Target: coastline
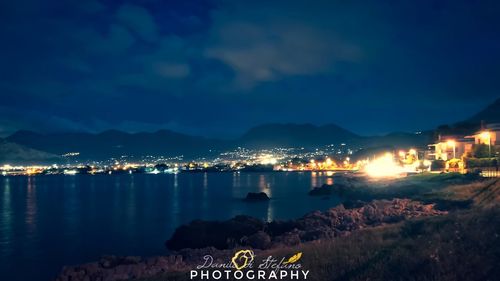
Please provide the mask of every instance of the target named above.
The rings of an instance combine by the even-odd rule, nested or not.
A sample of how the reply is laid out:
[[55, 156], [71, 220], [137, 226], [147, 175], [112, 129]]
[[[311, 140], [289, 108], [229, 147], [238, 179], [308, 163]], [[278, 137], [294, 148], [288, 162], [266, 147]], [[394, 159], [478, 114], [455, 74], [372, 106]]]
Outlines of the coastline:
[[[360, 207], [348, 209], [342, 205], [323, 212], [318, 211], [307, 214], [301, 218], [285, 222], [264, 222], [248, 217], [236, 217], [229, 221], [219, 222], [196, 221], [178, 228], [167, 244], [178, 246], [171, 255], [146, 258], [130, 257], [105, 257], [99, 261], [82, 265], [64, 267], [57, 280], [130, 280], [134, 279], [155, 280], [166, 275], [179, 275], [180, 280], [187, 279], [186, 272], [202, 261], [204, 255], [211, 254], [217, 261], [224, 262], [238, 249], [251, 248], [260, 256], [281, 252], [295, 251], [301, 248], [316, 247], [317, 245], [333, 243], [337, 240], [349, 240], [351, 236], [357, 236], [367, 232], [384, 232], [388, 229], [400, 229], [412, 224], [432, 222], [432, 217], [450, 218], [460, 215], [474, 214], [480, 208], [498, 204], [499, 180], [485, 180], [464, 176], [448, 176], [444, 175], [423, 180], [427, 183], [434, 180], [437, 185], [446, 185], [433, 193], [429, 193], [425, 190], [402, 199], [375, 199], [365, 203]], [[227, 229], [233, 229], [235, 224], [247, 231], [253, 228], [253, 233], [240, 236], [235, 235]], [[363, 184], [355, 184], [350, 187], [356, 190], [344, 198], [354, 199], [358, 189], [369, 192]], [[224, 238], [220, 241], [230, 241], [226, 238], [233, 238], [232, 243], [219, 244], [209, 239], [220, 235]], [[389, 185], [398, 190], [395, 186], [408, 184], [407, 180], [394, 180]], [[472, 206], [448, 203], [472, 200]], [[485, 200], [477, 201], [479, 197], [486, 194], [490, 201], [487, 205]], [[189, 244], [193, 237], [197, 237], [198, 244]], [[385, 191], [375, 197], [389, 197]], [[206, 238], [199, 237], [199, 233], [207, 233]], [[425, 202], [417, 200], [425, 198]]]

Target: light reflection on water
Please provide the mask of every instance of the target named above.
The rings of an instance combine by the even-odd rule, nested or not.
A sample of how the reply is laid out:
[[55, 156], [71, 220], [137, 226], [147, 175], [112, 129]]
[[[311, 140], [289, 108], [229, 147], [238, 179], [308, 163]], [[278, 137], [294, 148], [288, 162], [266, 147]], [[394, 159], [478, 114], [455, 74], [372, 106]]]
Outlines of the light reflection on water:
[[[202, 173], [198, 174], [146, 175], [137, 174], [125, 175], [13, 177], [0, 177], [0, 275], [3, 280], [50, 280], [65, 265], [94, 261], [104, 254], [127, 255], [156, 255], [165, 253], [164, 242], [178, 226], [194, 219], [221, 220], [244, 214], [267, 220], [296, 218], [312, 210], [329, 208], [339, 203], [336, 198], [327, 199], [307, 196], [307, 192], [313, 187], [332, 182], [333, 178], [323, 173]], [[266, 192], [271, 198], [270, 202], [248, 203], [242, 200], [248, 192]]]

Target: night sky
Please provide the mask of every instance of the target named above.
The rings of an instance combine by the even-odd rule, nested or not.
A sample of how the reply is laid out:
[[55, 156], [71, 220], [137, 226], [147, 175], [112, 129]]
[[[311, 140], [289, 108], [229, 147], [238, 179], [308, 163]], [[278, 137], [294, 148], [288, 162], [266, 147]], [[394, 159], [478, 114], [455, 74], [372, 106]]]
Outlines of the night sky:
[[411, 131], [430, 128], [469, 117], [500, 96], [500, 1], [439, 0], [435, 1], [211, 1], [197, 0], [99, 1], [95, 0], [51, 1], [18, 0], [0, 2], [0, 137], [19, 129], [28, 129], [42, 132], [75, 131], [99, 132], [110, 128], [131, 131], [150, 131], [165, 128], [196, 135], [230, 137], [237, 136], [252, 126], [270, 122], [289, 122], [321, 124], [334, 123], [361, 134], [380, 134], [392, 131]]

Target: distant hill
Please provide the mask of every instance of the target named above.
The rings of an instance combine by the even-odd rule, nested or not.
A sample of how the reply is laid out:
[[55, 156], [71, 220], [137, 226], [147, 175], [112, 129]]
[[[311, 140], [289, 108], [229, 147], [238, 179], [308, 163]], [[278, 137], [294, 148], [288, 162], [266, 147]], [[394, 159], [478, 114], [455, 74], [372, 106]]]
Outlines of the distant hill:
[[0, 138], [0, 165], [9, 164], [13, 165], [30, 163], [33, 164], [45, 164], [57, 162], [61, 160], [59, 156], [30, 148], [14, 143], [5, 140]]
[[65, 133], [43, 134], [37, 133], [30, 131], [19, 131], [8, 137], [8, 141], [51, 153], [61, 155], [72, 152], [76, 152], [80, 153], [80, 159], [108, 159], [112, 157], [119, 157], [123, 155], [132, 156], [176, 156], [183, 155], [187, 157], [191, 157], [207, 155], [209, 151], [226, 147], [225, 141], [209, 139], [203, 137], [191, 136], [167, 130], [162, 130], [152, 133], [129, 133], [113, 130], [109, 130], [98, 134], [86, 133]]
[[360, 141], [359, 145], [365, 148], [389, 146], [389, 147], [400, 148], [421, 147], [426, 146], [432, 141], [433, 135], [433, 131], [423, 131], [418, 133], [396, 132], [381, 136], [366, 137]]
[[239, 146], [253, 148], [298, 147], [315, 148], [330, 144], [336, 144], [345, 143], [354, 148], [374, 149], [385, 147], [404, 148], [418, 146], [425, 146], [429, 143], [439, 134], [469, 134], [480, 128], [481, 119], [488, 123], [500, 122], [500, 98], [492, 104], [467, 120], [451, 125], [443, 125], [435, 130], [418, 133], [397, 132], [381, 136], [360, 136], [343, 128], [333, 124], [317, 126], [310, 124], [266, 124], [252, 128], [240, 137], [234, 140], [220, 140], [188, 135], [166, 130], [150, 133], [129, 133], [113, 130], [95, 134], [91, 133], [64, 133], [42, 134], [29, 131], [18, 131], [4, 140], [0, 145], [2, 159], [18, 159], [22, 161], [33, 159], [44, 159], [72, 152], [80, 152], [79, 160], [96, 160], [107, 159], [124, 155], [138, 157], [150, 155], [155, 156], [178, 156], [182, 155], [187, 158], [211, 156], [223, 150], [228, 150]]
[[351, 146], [370, 147], [390, 146], [405, 147], [424, 145], [428, 143], [431, 138], [432, 132], [425, 132], [417, 134], [413, 133], [399, 132], [389, 134], [382, 136], [361, 136], [333, 124], [321, 126], [317, 126], [309, 124], [297, 124], [290, 123], [286, 124], [268, 124], [255, 127], [250, 130], [235, 142], [243, 147], [258, 148], [287, 147], [302, 147], [315, 148], [330, 144], [337, 144], [345, 143]]
[[240, 138], [236, 142], [242, 146], [247, 147], [265, 148], [270, 147], [316, 147], [331, 144], [337, 144], [345, 142], [351, 142], [360, 138], [359, 136], [347, 130], [333, 124], [322, 126], [316, 126], [309, 124], [290, 124], [268, 124], [255, 127], [251, 129]]
[[487, 123], [500, 123], [500, 98], [498, 98], [498, 99], [488, 106], [483, 110], [474, 115], [470, 118], [464, 121], [464, 122], [471, 123], [477, 123], [483, 121]]
[[425, 144], [428, 140], [427, 136], [408, 133], [395, 133], [384, 136], [366, 137], [360, 136], [333, 124], [321, 126], [316, 126], [309, 124], [268, 124], [252, 128], [241, 137], [235, 140], [219, 140], [182, 134], [167, 130], [163, 130], [152, 133], [129, 133], [113, 130], [95, 134], [91, 133], [63, 133], [43, 134], [30, 131], [19, 131], [8, 137], [7, 141], [12, 144], [19, 144], [19, 152], [24, 147], [39, 151], [44, 151], [49, 154], [61, 156], [67, 153], [78, 152], [80, 160], [100, 160], [119, 157], [125, 155], [130, 157], [155, 156], [183, 156], [188, 159], [192, 158], [212, 156], [221, 151], [233, 149], [239, 146], [249, 148], [301, 147], [310, 148], [316, 148], [331, 144], [347, 143], [351, 147], [370, 147], [391, 146], [404, 147]]
[[481, 123], [483, 122], [487, 124], [492, 123], [500, 123], [500, 98], [499, 98], [484, 109], [465, 120], [449, 125], [442, 125], [438, 127], [435, 131], [435, 135], [466, 135], [471, 134], [481, 129]]

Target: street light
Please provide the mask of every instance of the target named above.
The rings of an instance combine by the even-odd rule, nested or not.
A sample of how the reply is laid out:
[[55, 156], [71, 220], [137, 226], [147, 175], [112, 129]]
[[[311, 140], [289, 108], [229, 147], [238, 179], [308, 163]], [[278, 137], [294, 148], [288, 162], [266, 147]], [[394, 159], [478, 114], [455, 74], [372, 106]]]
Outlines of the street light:
[[453, 148], [453, 157], [455, 160], [456, 156], [456, 142], [453, 140], [448, 140], [447, 143], [448, 146], [452, 146]]
[[480, 136], [483, 141], [486, 142], [486, 138], [488, 140], [489, 156], [491, 159], [491, 136], [490, 132], [486, 131], [485, 131], [481, 133]]

